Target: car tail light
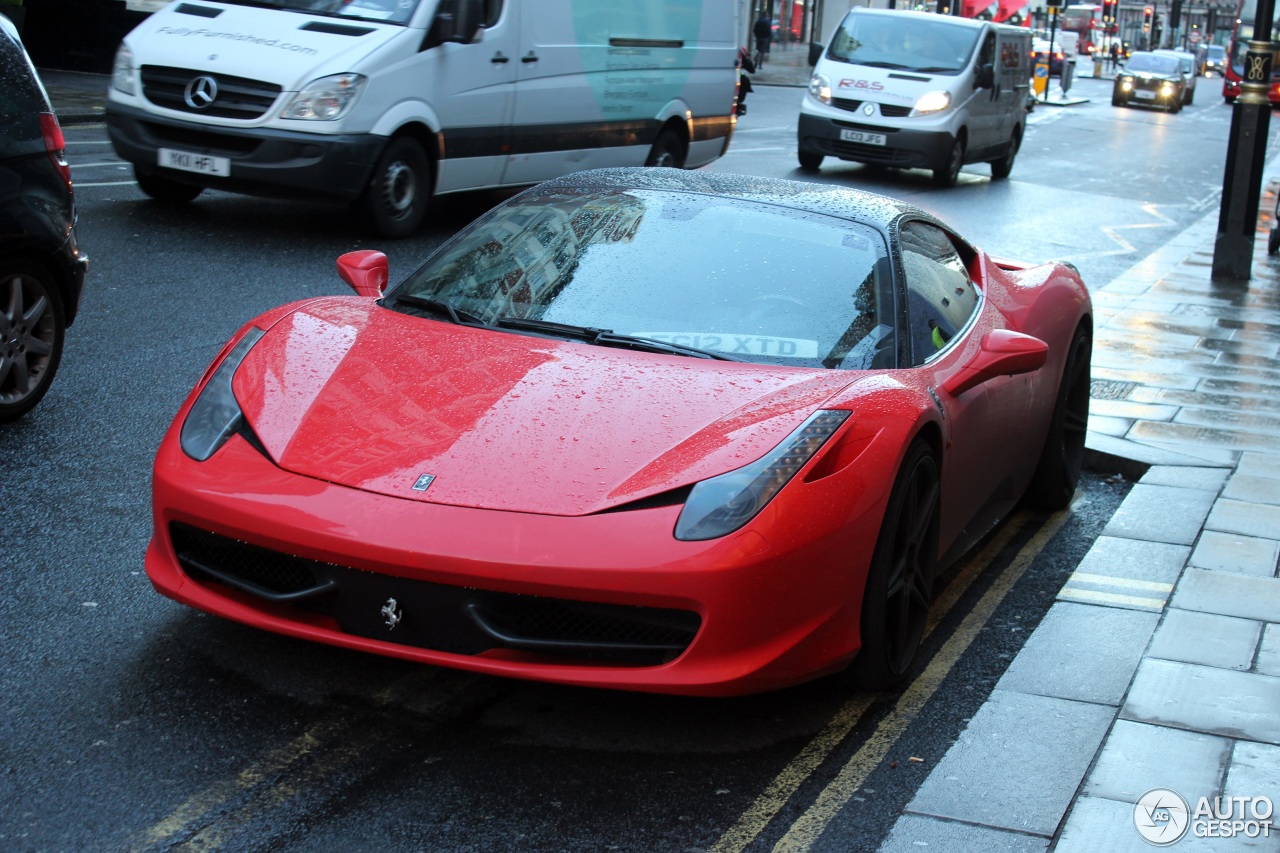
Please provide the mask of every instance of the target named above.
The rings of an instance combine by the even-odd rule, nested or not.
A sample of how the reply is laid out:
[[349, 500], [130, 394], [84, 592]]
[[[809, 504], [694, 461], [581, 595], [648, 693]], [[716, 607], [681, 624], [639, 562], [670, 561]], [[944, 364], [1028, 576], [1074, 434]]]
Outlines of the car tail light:
[[65, 156], [65, 140], [56, 116], [50, 112], [41, 112], [39, 117], [44, 145], [49, 157], [59, 174], [67, 185], [68, 191], [72, 189], [70, 168]]

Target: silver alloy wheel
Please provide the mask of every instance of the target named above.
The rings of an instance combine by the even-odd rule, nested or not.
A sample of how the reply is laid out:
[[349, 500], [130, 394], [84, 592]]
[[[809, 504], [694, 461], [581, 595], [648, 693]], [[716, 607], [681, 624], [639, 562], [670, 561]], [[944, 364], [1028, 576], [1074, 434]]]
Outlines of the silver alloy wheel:
[[382, 181], [382, 197], [392, 218], [400, 219], [409, 214], [413, 207], [417, 194], [417, 177], [413, 169], [401, 159], [390, 164], [384, 173]]
[[0, 283], [0, 405], [18, 405], [39, 390], [54, 362], [58, 331], [55, 314], [43, 282], [27, 273], [13, 273]]

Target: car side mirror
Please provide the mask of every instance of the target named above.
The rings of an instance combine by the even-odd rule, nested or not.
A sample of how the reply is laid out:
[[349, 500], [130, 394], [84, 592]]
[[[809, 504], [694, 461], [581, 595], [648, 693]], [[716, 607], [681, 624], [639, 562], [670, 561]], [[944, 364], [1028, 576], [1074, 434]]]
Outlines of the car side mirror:
[[957, 396], [975, 387], [999, 376], [1031, 373], [1041, 368], [1047, 362], [1048, 346], [1044, 341], [1032, 336], [1004, 329], [989, 331], [983, 338], [979, 350], [967, 363], [948, 378], [943, 384], [943, 389], [953, 396]]
[[387, 256], [381, 252], [373, 250], [360, 250], [343, 254], [337, 260], [337, 267], [339, 275], [359, 296], [376, 298], [382, 295], [389, 277], [389, 264]]
[[820, 59], [825, 48], [824, 44], [816, 42], [809, 43], [808, 59], [808, 63], [811, 67], [816, 65]]
[[990, 63], [981, 65], [976, 68], [975, 81], [977, 88], [984, 89], [989, 89], [994, 87], [995, 79], [994, 68]]

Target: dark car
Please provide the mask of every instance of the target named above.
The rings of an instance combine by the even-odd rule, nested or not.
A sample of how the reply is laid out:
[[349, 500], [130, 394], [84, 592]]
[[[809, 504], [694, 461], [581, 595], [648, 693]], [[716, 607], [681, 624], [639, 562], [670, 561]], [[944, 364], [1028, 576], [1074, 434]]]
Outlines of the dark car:
[[1122, 66], [1115, 79], [1112, 96], [1112, 106], [1127, 106], [1135, 103], [1160, 107], [1174, 113], [1179, 112], [1185, 102], [1187, 82], [1182, 72], [1178, 56], [1142, 51], [1134, 52]]
[[76, 217], [70, 169], [65, 157], [63, 134], [44, 89], [12, 23], [0, 15], [0, 423], [16, 419], [35, 406], [45, 394], [59, 366], [66, 329], [76, 318], [88, 262], [78, 245], [75, 232]]

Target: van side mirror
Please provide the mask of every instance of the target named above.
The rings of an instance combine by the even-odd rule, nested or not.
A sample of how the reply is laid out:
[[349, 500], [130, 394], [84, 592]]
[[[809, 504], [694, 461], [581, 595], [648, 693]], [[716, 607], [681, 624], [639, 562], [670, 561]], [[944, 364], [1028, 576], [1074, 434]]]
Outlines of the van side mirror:
[[816, 42], [809, 43], [808, 64], [814, 67], [820, 59], [825, 48], [824, 44]]
[[441, 6], [435, 23], [436, 31], [440, 42], [448, 42], [468, 44], [476, 41], [478, 32], [481, 28], [480, 22], [484, 19], [484, 0], [446, 0]]
[[984, 64], [976, 67], [975, 80], [976, 88], [985, 89], [989, 89], [994, 87], [995, 78], [994, 71], [994, 67], [990, 64]]

